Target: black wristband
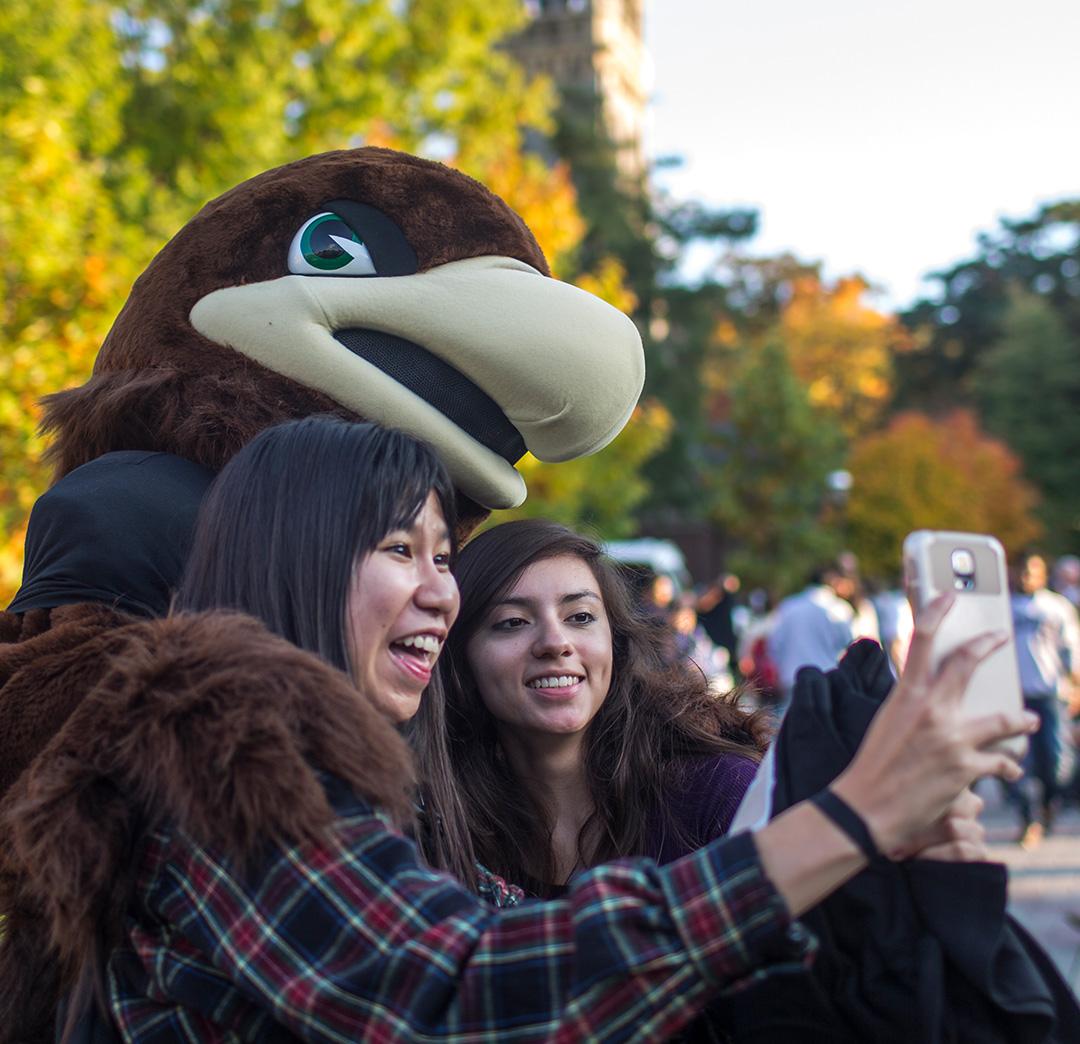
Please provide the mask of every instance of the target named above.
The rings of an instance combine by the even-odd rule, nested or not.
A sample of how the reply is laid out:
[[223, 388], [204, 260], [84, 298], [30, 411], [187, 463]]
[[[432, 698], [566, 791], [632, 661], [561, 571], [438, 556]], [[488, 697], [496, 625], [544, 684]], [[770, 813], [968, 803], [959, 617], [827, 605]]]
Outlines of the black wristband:
[[881, 854], [865, 822], [859, 814], [833, 791], [827, 788], [809, 800], [814, 805], [854, 842], [871, 863], [878, 858]]

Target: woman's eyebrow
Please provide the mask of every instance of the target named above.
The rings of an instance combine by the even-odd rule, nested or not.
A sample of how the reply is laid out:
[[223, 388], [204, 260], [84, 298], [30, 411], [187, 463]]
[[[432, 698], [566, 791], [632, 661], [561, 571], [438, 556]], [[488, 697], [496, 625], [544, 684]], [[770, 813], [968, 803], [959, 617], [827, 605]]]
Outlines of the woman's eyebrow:
[[[492, 608], [497, 608], [501, 606], [517, 606], [529, 608], [535, 606], [539, 600], [522, 596], [507, 596], [492, 604]], [[586, 589], [581, 591], [569, 593], [561, 596], [557, 603], [561, 605], [585, 599], [601, 600], [599, 594], [591, 590]]]
[[593, 599], [599, 601], [601, 597], [597, 593], [588, 589], [571, 593], [565, 595], [560, 598], [560, 604], [565, 604], [578, 601], [584, 599]]

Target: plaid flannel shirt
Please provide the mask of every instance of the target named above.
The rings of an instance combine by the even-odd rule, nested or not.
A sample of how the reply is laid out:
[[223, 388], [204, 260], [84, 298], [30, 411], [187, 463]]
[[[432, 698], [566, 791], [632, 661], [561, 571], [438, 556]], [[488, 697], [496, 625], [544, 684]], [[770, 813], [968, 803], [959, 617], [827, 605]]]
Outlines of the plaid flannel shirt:
[[135, 898], [126, 922], [128, 945], [112, 954], [106, 971], [111, 1012], [126, 1039], [139, 1042], [310, 1041], [605, 1041], [661, 1039], [673, 1034], [719, 994], [810, 959], [814, 946], [763, 874], [750, 835], [736, 835], [662, 868], [642, 859], [599, 867], [576, 878], [566, 899], [495, 910], [449, 878], [423, 867], [412, 843], [394, 832], [348, 789], [333, 782], [327, 787], [339, 817], [326, 841], [289, 848], [268, 845], [257, 867], [239, 868], [177, 829], [160, 830], [146, 837], [138, 859]]

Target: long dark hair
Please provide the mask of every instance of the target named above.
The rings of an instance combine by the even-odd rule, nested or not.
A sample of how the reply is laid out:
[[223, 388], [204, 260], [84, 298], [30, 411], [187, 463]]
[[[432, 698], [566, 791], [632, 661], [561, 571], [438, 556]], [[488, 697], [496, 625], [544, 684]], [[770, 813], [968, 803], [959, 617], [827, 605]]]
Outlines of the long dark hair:
[[534, 519], [509, 522], [480, 534], [463, 549], [454, 567], [462, 597], [461, 609], [438, 668], [446, 686], [446, 719], [451, 764], [477, 857], [492, 870], [540, 895], [554, 882], [551, 817], [542, 796], [518, 782], [499, 747], [495, 721], [482, 702], [465, 654], [468, 641], [484, 622], [491, 606], [505, 597], [527, 567], [540, 560], [569, 555], [583, 561], [595, 576], [611, 627], [613, 643], [613, 671], [608, 695], [584, 734], [585, 774], [595, 809], [578, 837], [579, 855], [584, 866], [646, 852], [651, 837], [658, 832], [693, 846], [708, 839], [689, 838], [666, 802], [691, 758], [731, 752], [759, 760], [768, 731], [764, 715], [749, 715], [737, 706], [734, 698], [713, 696], [701, 671], [665, 662], [663, 635], [638, 611], [625, 578], [594, 541], [551, 521]]
[[[430, 448], [406, 434], [367, 423], [348, 423], [325, 415], [281, 424], [259, 434], [225, 466], [206, 497], [197, 523], [193, 550], [174, 605], [178, 610], [237, 609], [259, 618], [270, 630], [351, 674], [345, 628], [345, 607], [354, 563], [392, 530], [409, 527], [432, 492], [438, 500], [453, 541], [455, 529], [454, 491], [445, 468]], [[425, 829], [425, 853], [432, 864], [457, 874], [466, 884], [473, 884], [473, 857], [461, 806], [450, 777], [445, 736], [442, 688], [436, 677], [425, 691], [420, 709], [430, 726], [419, 740], [425, 773], [422, 785], [428, 803], [440, 809], [437, 826]]]
[[392, 530], [409, 526], [434, 491], [452, 534], [454, 530], [454, 493], [445, 469], [432, 450], [407, 434], [368, 423], [353, 423], [319, 415], [265, 429], [226, 464], [209, 491], [200, 512], [193, 548], [174, 606], [185, 611], [218, 608], [237, 609], [259, 618], [269, 629], [344, 671], [350, 671], [345, 630], [345, 607], [354, 564]]

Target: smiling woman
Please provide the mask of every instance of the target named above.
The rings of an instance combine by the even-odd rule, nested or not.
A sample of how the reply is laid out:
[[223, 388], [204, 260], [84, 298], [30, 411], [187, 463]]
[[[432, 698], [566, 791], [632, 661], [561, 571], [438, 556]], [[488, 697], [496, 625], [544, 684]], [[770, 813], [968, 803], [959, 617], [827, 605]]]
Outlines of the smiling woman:
[[453, 487], [432, 451], [407, 435], [368, 424], [349, 424], [328, 418], [311, 418], [266, 430], [228, 464], [204, 501], [188, 568], [177, 599], [177, 609], [237, 609], [258, 617], [273, 631], [348, 673], [364, 694], [399, 723], [412, 717], [458, 607], [457, 587], [449, 571], [454, 549]]
[[188, 565], [175, 605], [180, 610], [235, 609], [257, 617], [272, 631], [347, 673], [365, 698], [401, 727], [423, 707], [431, 738], [424, 745], [425, 772], [419, 795], [438, 811], [439, 829], [425, 831], [425, 854], [431, 864], [453, 872], [494, 902], [512, 901], [513, 894], [481, 870], [478, 875], [460, 803], [448, 768], [442, 690], [431, 674], [459, 608], [458, 588], [449, 568], [456, 552], [454, 491], [444, 466], [428, 446], [404, 433], [365, 423], [348, 423], [329, 417], [315, 417], [276, 426], [258, 435], [224, 468], [203, 503]]
[[450, 573], [451, 537], [443, 509], [433, 491], [412, 520], [391, 530], [354, 564], [346, 608], [346, 629], [350, 668], [359, 687], [396, 721], [405, 722], [415, 714], [458, 607], [458, 590]]
[[757, 767], [767, 726], [760, 715], [746, 715], [733, 699], [713, 696], [700, 672], [665, 664], [661, 637], [634, 609], [627, 584], [594, 542], [545, 520], [522, 520], [493, 528], [468, 543], [455, 568], [462, 595], [462, 616], [450, 635], [444, 665], [451, 769], [464, 803], [469, 832], [478, 858], [498, 873], [540, 895], [556, 895], [577, 871], [618, 856], [646, 855], [666, 863], [724, 833]]

